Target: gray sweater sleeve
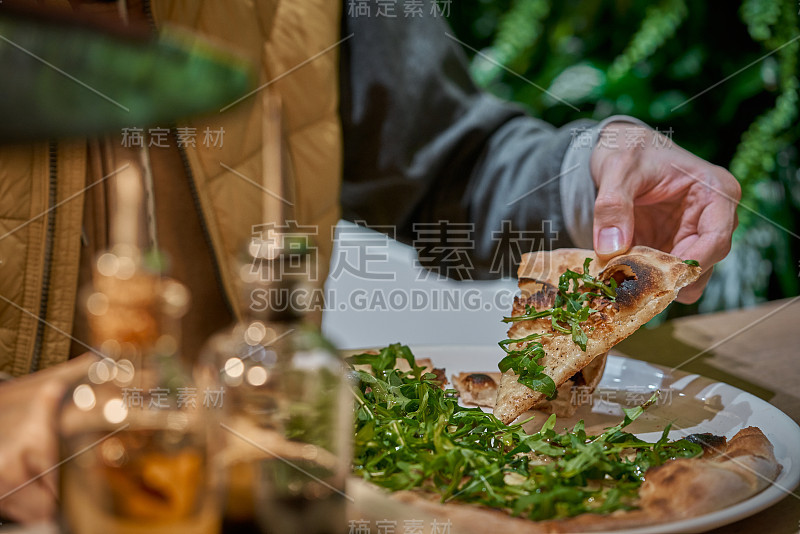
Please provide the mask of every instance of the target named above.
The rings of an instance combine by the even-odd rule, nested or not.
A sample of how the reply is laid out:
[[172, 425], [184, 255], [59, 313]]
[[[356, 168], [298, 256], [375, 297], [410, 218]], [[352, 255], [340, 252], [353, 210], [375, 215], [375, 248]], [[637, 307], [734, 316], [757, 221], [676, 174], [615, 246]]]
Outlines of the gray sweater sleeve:
[[[443, 19], [430, 14], [420, 17], [405, 17], [399, 1], [396, 18], [370, 16], [343, 17], [343, 36], [352, 35], [341, 50], [341, 111], [344, 133], [344, 172], [341, 198], [345, 217], [372, 225], [395, 225], [398, 239], [411, 243], [417, 234], [415, 224], [443, 222], [474, 225], [473, 245], [468, 255], [473, 270], [465, 276], [477, 278], [516, 274], [499, 268], [497, 257], [521, 231], [531, 232], [532, 240], [522, 238], [516, 246], [523, 250], [572, 246], [562, 207], [561, 181], [572, 171], [562, 168], [563, 159], [576, 133], [594, 124], [589, 121], [579, 121], [557, 128], [530, 116], [520, 108], [477, 90], [468, 75], [466, 58], [459, 45], [445, 34], [453, 34]], [[593, 184], [578, 189], [593, 195]]]

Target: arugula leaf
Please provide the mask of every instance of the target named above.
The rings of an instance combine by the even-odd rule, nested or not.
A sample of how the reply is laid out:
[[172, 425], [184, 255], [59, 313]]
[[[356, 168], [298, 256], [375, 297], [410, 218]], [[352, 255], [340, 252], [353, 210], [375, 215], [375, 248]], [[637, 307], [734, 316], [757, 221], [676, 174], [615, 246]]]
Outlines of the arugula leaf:
[[[504, 340], [499, 343], [507, 355], [497, 364], [502, 373], [512, 368], [518, 377], [518, 381], [530, 388], [543, 393], [549, 398], [556, 394], [556, 386], [551, 377], [543, 373], [544, 366], [539, 365], [539, 361], [545, 354], [541, 343], [533, 340], [540, 338], [541, 334], [533, 334], [524, 338]], [[515, 343], [524, 343], [529, 342], [521, 349], [508, 349], [509, 345]]]
[[700, 266], [699, 262], [697, 260], [689, 259], [687, 260], [683, 260], [683, 263], [693, 266]]
[[630, 424], [643, 414], [646, 409], [655, 403], [660, 395], [660, 391], [656, 391], [644, 404], [631, 408], [623, 408], [624, 418], [620, 423], [612, 427], [606, 429], [605, 432], [596, 438], [597, 441], [610, 441], [621, 432], [621, 430]]
[[543, 393], [548, 398], [553, 398], [557, 392], [557, 388], [552, 378], [545, 374], [538, 371], [534, 376], [520, 376], [518, 382], [528, 387], [533, 390]]

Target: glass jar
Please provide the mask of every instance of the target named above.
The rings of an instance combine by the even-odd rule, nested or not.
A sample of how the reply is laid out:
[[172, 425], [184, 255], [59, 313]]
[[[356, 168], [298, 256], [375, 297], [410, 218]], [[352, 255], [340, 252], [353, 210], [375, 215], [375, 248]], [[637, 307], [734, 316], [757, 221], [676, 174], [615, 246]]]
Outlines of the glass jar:
[[189, 293], [179, 282], [141, 271], [135, 256], [119, 253], [106, 253], [97, 260], [93, 287], [84, 292], [84, 301], [98, 361], [92, 363], [85, 378], [68, 389], [61, 402], [57, 421], [60, 441], [60, 519], [63, 531], [76, 534], [157, 533], [218, 533], [220, 519], [217, 470], [214, 463], [213, 435], [208, 433], [214, 410], [205, 406], [204, 391], [193, 381], [180, 355], [178, 323], [188, 307]]
[[226, 435], [223, 457], [227, 478], [223, 531], [278, 533], [338, 533], [346, 530], [344, 489], [351, 463], [352, 398], [343, 361], [333, 346], [324, 339], [310, 317], [315, 311], [311, 305], [313, 290], [304, 266], [314, 259], [310, 249], [281, 239], [282, 246], [265, 254], [258, 243], [252, 243], [244, 262], [239, 265], [246, 313], [240, 322], [209, 340], [204, 353], [205, 362], [214, 369], [225, 392], [226, 417], [221, 426]]

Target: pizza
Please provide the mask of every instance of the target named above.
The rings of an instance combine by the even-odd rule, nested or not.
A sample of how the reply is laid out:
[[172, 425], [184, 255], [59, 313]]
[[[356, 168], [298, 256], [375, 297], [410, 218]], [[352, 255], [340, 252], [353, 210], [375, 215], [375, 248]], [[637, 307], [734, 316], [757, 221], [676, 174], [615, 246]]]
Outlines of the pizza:
[[[513, 322], [508, 332], [509, 340], [523, 339], [538, 335], [544, 354], [538, 363], [543, 367], [542, 373], [551, 379], [557, 389], [578, 374], [592, 362], [666, 308], [678, 295], [679, 290], [698, 279], [701, 271], [699, 266], [685, 262], [674, 256], [645, 246], [635, 246], [626, 254], [616, 257], [605, 263], [599, 261], [593, 251], [578, 249], [559, 249], [554, 251], [525, 254], [518, 270], [520, 295], [515, 298], [511, 319], [525, 317], [526, 311], [540, 312], [554, 306], [560, 292], [559, 280], [566, 271], [589, 275], [601, 282], [616, 285], [615, 298], [611, 299], [604, 294], [592, 298], [589, 303], [594, 311], [580, 327], [586, 338], [585, 349], [575, 343], [572, 334], [557, 330], [550, 317]], [[512, 370], [507, 370], [500, 379], [494, 413], [501, 420], [507, 423], [546, 400], [547, 395], [522, 384]], [[527, 345], [519, 342], [518, 347]]]
[[[444, 380], [444, 371], [429, 360], [416, 360], [408, 347], [397, 345], [352, 357], [353, 368], [358, 370], [361, 385], [354, 391], [357, 401], [354, 465], [355, 478], [347, 486], [359, 507], [351, 516], [378, 521], [391, 517], [429, 518], [450, 525], [450, 533], [466, 534], [498, 530], [522, 533], [548, 533], [605, 531], [670, 522], [717, 511], [753, 496], [773, 481], [781, 471], [770, 442], [758, 427], [744, 427], [729, 439], [707, 433], [693, 434], [669, 441], [669, 423], [658, 441], [649, 444], [624, 430], [654, 404], [652, 399], [640, 407], [625, 409], [625, 420], [597, 435], [588, 435], [580, 422], [572, 430], [556, 431], [557, 416], [551, 415], [540, 430], [529, 435], [520, 424], [508, 425], [480, 409], [463, 407]], [[453, 376], [457, 388], [462, 383], [482, 384], [492, 373], [472, 373]]]
[[[519, 293], [510, 316], [509, 339], [499, 343], [506, 353], [499, 370], [453, 374], [451, 390], [444, 371], [429, 360], [417, 360], [408, 347], [397, 344], [349, 358], [357, 384], [353, 472], [371, 488], [367, 493], [412, 508], [400, 514], [422, 513], [451, 524], [451, 532], [465, 533], [497, 530], [530, 533], [602, 531], [664, 523], [717, 511], [758, 493], [779, 475], [781, 467], [766, 436], [756, 427], [745, 427], [729, 438], [698, 433], [670, 441], [670, 423], [666, 420], [661, 439], [649, 443], [624, 430], [656, 402], [657, 393], [641, 406], [625, 408], [622, 422], [591, 436], [580, 421], [571, 429], [557, 430], [558, 417], [573, 415], [578, 405], [570, 401], [572, 387], [595, 388], [602, 375], [608, 350], [662, 310], [677, 296], [679, 290], [699, 278], [700, 266], [646, 247], [634, 247], [628, 254], [600, 263], [591, 251], [570, 249], [527, 255], [519, 270]], [[531, 408], [552, 413], [536, 433], [526, 433], [518, 417]], [[387, 507], [369, 505], [377, 513], [386, 513]], [[493, 408], [493, 415], [479, 408]]]
[[674, 460], [649, 471], [639, 491], [638, 509], [612, 512], [606, 515], [588, 513], [565, 519], [534, 521], [512, 516], [505, 511], [458, 503], [443, 503], [433, 495], [421, 492], [407, 491], [393, 494], [392, 498], [441, 521], [450, 521], [452, 533], [464, 534], [488, 532], [512, 532], [520, 534], [543, 534], [610, 531], [652, 525], [694, 517], [720, 510], [757, 494], [773, 481], [781, 471], [781, 467], [775, 458], [772, 445], [757, 427], [745, 427], [729, 439], [704, 433], [691, 437], [704, 445], [703, 457]]

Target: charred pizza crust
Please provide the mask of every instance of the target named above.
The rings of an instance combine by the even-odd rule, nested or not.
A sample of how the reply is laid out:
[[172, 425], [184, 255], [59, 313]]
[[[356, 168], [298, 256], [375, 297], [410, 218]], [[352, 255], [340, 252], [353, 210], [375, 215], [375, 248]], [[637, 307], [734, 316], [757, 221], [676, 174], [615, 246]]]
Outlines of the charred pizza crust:
[[459, 397], [464, 404], [486, 407], [493, 407], [497, 396], [497, 389], [501, 375], [499, 372], [477, 373], [465, 373], [467, 372], [450, 377], [454, 387], [459, 392]]
[[746, 427], [740, 431], [724, 446], [711, 446], [706, 448], [703, 458], [713, 456], [707, 460], [678, 459], [647, 471], [645, 482], [640, 489], [641, 506], [652, 516], [667, 520], [697, 516], [724, 508], [758, 493], [773, 481], [780, 472], [781, 468], [774, 455], [773, 446], [757, 427]]

